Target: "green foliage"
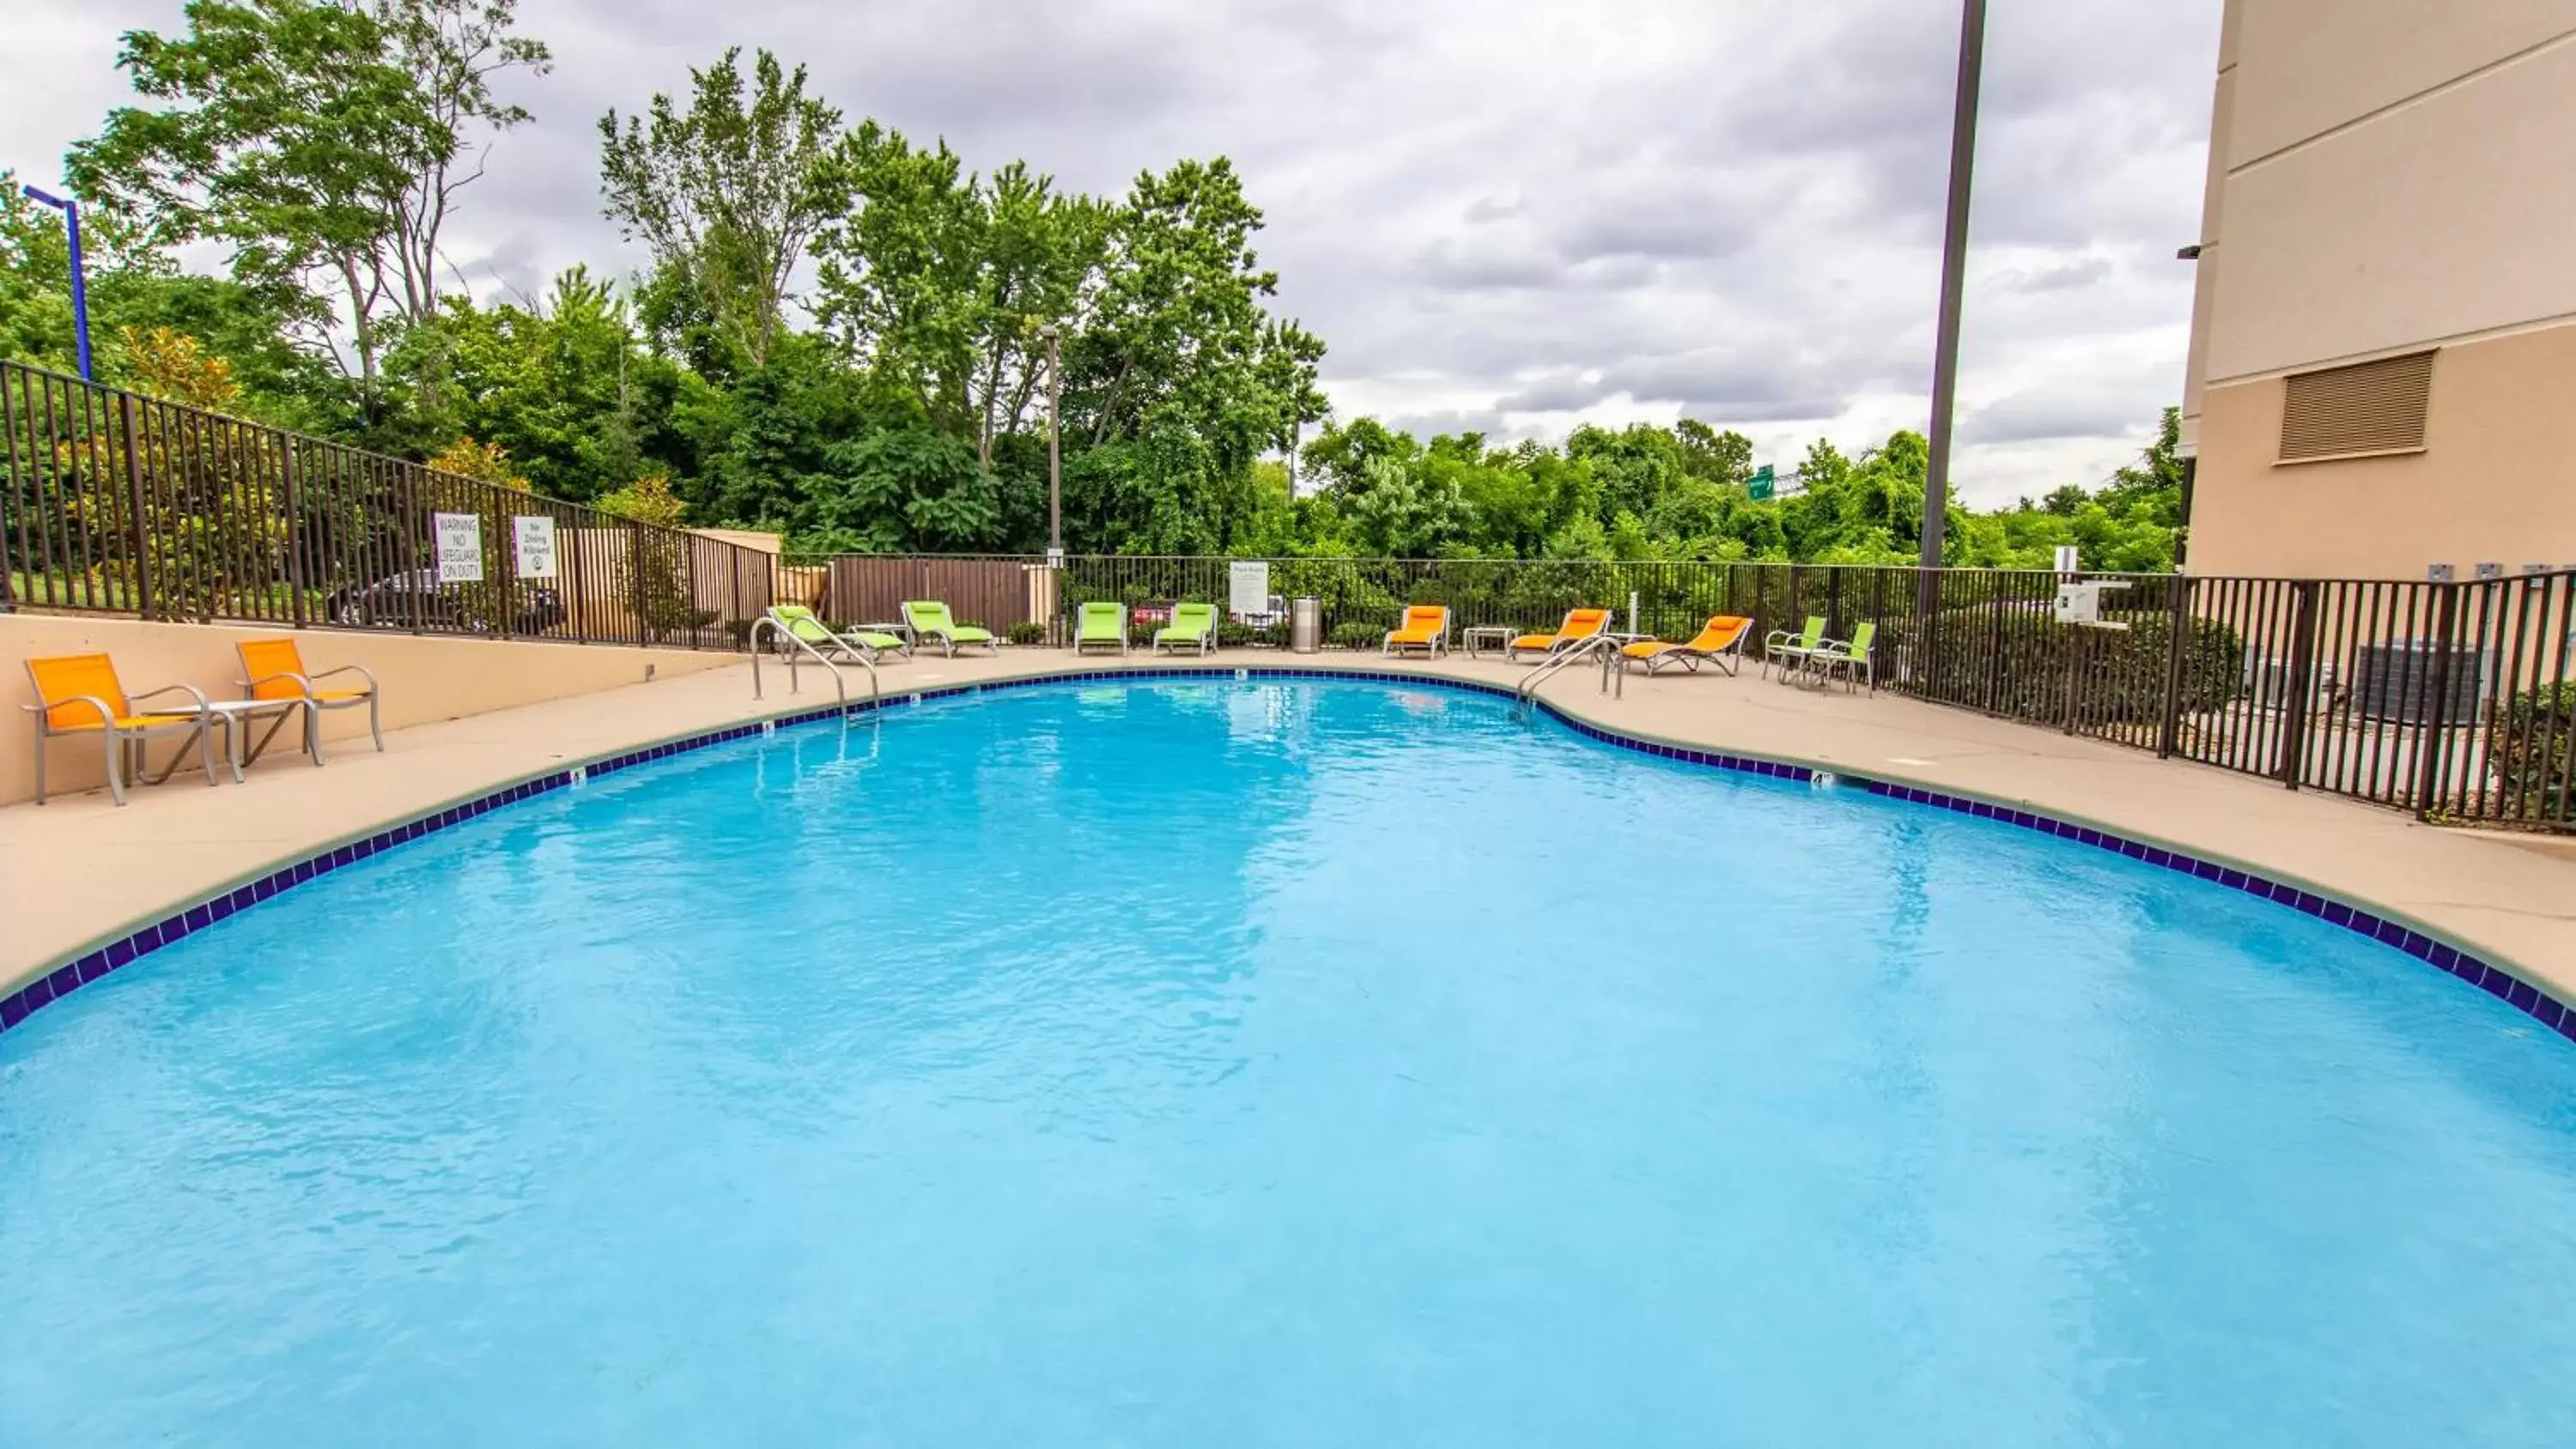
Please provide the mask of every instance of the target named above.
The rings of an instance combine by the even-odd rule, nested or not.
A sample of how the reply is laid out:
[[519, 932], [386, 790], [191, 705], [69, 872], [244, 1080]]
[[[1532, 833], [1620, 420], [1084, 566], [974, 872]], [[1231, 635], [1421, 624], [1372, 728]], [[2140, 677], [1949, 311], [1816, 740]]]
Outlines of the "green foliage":
[[[482, 140], [527, 118], [492, 94], [496, 77], [548, 69], [546, 47], [514, 32], [514, 0], [191, 0], [184, 35], [130, 34], [121, 62], [148, 106], [120, 108], [74, 153], [73, 181], [94, 210], [91, 276], [106, 378], [138, 375], [123, 338], [168, 328], [230, 366], [235, 410], [420, 459], [469, 438], [537, 492], [582, 501], [629, 497], [631, 479], [664, 474], [672, 516], [777, 530], [801, 552], [1035, 552], [1048, 542], [1049, 392], [1060, 385], [1063, 535], [1075, 554], [1264, 556], [1308, 566], [1332, 609], [1382, 615], [1406, 602], [1370, 573], [1317, 561], [1387, 555], [1448, 560], [1439, 590], [1485, 589], [1510, 617], [1549, 618], [1621, 561], [1691, 560], [1910, 565], [1917, 555], [1927, 448], [1911, 431], [1849, 456], [1819, 440], [1779, 499], [1752, 501], [1753, 443], [1703, 422], [1579, 427], [1560, 445], [1400, 433], [1364, 417], [1326, 423], [1321, 340], [1272, 308], [1279, 280], [1255, 248], [1264, 220], [1227, 158], [1186, 158], [1139, 173], [1120, 195], [1081, 196], [1019, 160], [979, 172], [949, 146], [844, 115], [777, 55], [728, 50], [675, 96], [599, 121], [604, 209], [653, 259], [645, 275], [622, 288], [574, 266], [541, 298], [483, 302], [442, 287], [438, 234]], [[2088, 569], [2170, 569], [2180, 540], [2176, 422], [2170, 414], [2154, 447], [2097, 491], [2070, 486], [1991, 515], [1951, 509], [1948, 563], [2045, 569], [2056, 545], [2076, 544]], [[0, 198], [0, 351], [62, 369], [71, 357], [67, 267], [58, 220], [15, 198]], [[209, 240], [227, 249], [229, 278], [184, 275], [171, 248]], [[1485, 559], [1543, 563], [1478, 578], [1464, 566]], [[789, 288], [811, 266], [810, 326]], [[358, 355], [342, 379], [334, 338]], [[1685, 622], [1693, 601], [1656, 601]]]
[[1278, 648], [1287, 646], [1290, 632], [1285, 624], [1277, 623], [1255, 627], [1224, 618], [1220, 620], [1218, 628], [1218, 643], [1224, 648], [1261, 647]]
[[425, 439], [462, 434], [500, 445], [538, 493], [587, 502], [656, 464], [668, 467], [677, 449], [650, 402], [672, 391], [676, 374], [669, 363], [646, 352], [626, 306], [613, 288], [576, 266], [559, 276], [549, 294], [535, 306], [477, 306], [469, 296], [449, 297], [435, 319], [408, 330], [388, 361], [388, 372], [414, 382], [400, 424]]
[[[1890, 620], [1888, 641], [1913, 652], [1915, 679], [1932, 681], [1925, 697], [2019, 718], [2047, 720], [2063, 716], [2071, 665], [2087, 721], [2148, 725], [2162, 720], [2171, 655], [2171, 614], [2156, 608], [2108, 614], [2130, 625], [2125, 631], [2072, 629], [2056, 624], [2047, 601], [2020, 600], [1945, 610], [1926, 640], [1909, 619]], [[2183, 643], [2177, 698], [2182, 715], [2205, 713], [2234, 700], [2243, 686], [2244, 643], [2236, 631], [2220, 621], [2195, 617]]]
[[521, 492], [529, 491], [529, 480], [517, 471], [506, 449], [496, 443], [480, 442], [469, 436], [461, 436], [429, 459], [427, 466], [434, 470]]
[[2571, 755], [2576, 755], [2576, 681], [2519, 693], [2506, 702], [2488, 736], [2491, 766], [2500, 796], [2500, 808], [2529, 818], [2563, 821], [2576, 818], [2576, 765], [2571, 765]]
[[1334, 648], [1364, 650], [1378, 648], [1391, 625], [1363, 620], [1349, 620], [1333, 626], [1326, 641]]
[[814, 512], [816, 536], [844, 552], [954, 553], [987, 550], [998, 544], [1001, 517], [996, 479], [980, 467], [971, 446], [959, 437], [925, 429], [889, 429], [865, 434], [852, 443], [834, 445], [827, 453], [836, 485], [823, 494]]
[[822, 230], [818, 320], [869, 373], [876, 387], [933, 427], [976, 439], [979, 465], [990, 468], [997, 438], [1023, 428], [1039, 395], [1047, 352], [1042, 328], [1076, 326], [1088, 285], [1102, 264], [1110, 212], [1099, 201], [1057, 193], [1052, 180], [1013, 161], [984, 182], [943, 144], [926, 151], [870, 120], [849, 136], [844, 147], [857, 204]]
[[[277, 579], [288, 530], [275, 471], [262, 466], [258, 442], [232, 430], [214, 430], [201, 438], [184, 438], [165, 428], [143, 428], [130, 440], [120, 429], [106, 432], [88, 444], [62, 442], [51, 461], [58, 496], [96, 556], [91, 586], [100, 594], [128, 598], [156, 619], [210, 621], [263, 593]], [[194, 339], [165, 330], [143, 333], [128, 329], [121, 340], [137, 391], [185, 405], [223, 412], [235, 403], [238, 391], [227, 362], [202, 350]]]
[[684, 526], [687, 505], [674, 493], [668, 477], [656, 474], [643, 477], [600, 498], [597, 505], [602, 512], [637, 523], [657, 528], [672, 529]]
[[1006, 631], [1007, 641], [1016, 646], [1042, 645], [1047, 640], [1048, 628], [1044, 623], [1033, 621], [1022, 621], [1011, 624]]
[[806, 91], [807, 71], [800, 65], [790, 74], [766, 48], [757, 53], [747, 97], [736, 46], [704, 70], [692, 70], [692, 103], [683, 112], [663, 93], [651, 97], [648, 118], [628, 117], [622, 128], [613, 108], [599, 122], [604, 209], [629, 238], [644, 241], [666, 281], [695, 305], [720, 344], [755, 368], [764, 364], [783, 323], [791, 276], [816, 231], [847, 203], [847, 167], [836, 151], [841, 112]]
[[598, 499], [602, 511], [647, 527], [626, 532], [616, 556], [619, 594], [633, 609], [648, 642], [702, 627], [717, 618], [717, 611], [699, 607], [690, 577], [691, 553], [687, 536], [674, 531], [683, 526], [686, 508], [666, 477], [651, 474]]
[[203, 240], [228, 249], [236, 281], [267, 294], [304, 299], [294, 317], [308, 345], [337, 358], [329, 332], [312, 324], [337, 316], [353, 331], [362, 406], [375, 407], [383, 319], [426, 320], [438, 307], [441, 232], [458, 193], [480, 173], [459, 170], [476, 130], [502, 132], [529, 118], [526, 110], [495, 98], [491, 81], [511, 69], [544, 72], [551, 62], [543, 43], [512, 33], [516, 0], [379, 0], [366, 4], [306, 0], [189, 0], [184, 36], [128, 31], [118, 59], [139, 95], [162, 106], [111, 111], [99, 136], [74, 146], [68, 164], [75, 190], [162, 247]]

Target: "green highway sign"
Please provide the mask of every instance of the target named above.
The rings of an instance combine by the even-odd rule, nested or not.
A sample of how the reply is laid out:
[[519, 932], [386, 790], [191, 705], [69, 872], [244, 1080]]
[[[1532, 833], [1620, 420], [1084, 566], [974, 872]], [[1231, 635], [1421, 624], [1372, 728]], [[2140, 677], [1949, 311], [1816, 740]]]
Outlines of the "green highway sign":
[[1769, 501], [1775, 496], [1775, 473], [1773, 465], [1763, 465], [1755, 471], [1748, 483], [1748, 495], [1754, 501]]

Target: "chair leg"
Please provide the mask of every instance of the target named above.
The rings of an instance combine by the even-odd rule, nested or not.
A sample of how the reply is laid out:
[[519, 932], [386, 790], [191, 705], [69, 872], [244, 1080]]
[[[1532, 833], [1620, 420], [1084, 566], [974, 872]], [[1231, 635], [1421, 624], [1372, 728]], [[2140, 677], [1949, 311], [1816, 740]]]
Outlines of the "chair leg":
[[[321, 737], [321, 707], [309, 701], [303, 706], [306, 751], [315, 767], [322, 767], [325, 763], [324, 748]], [[372, 712], [373, 705], [371, 699], [370, 706]]]
[[370, 730], [376, 748], [380, 753], [385, 751], [381, 728], [379, 699], [377, 695], [372, 689], [368, 695], [368, 705], [370, 716]]
[[34, 803], [40, 806], [47, 802], [47, 760], [46, 737], [43, 727], [44, 721], [40, 718], [34, 742], [34, 782], [35, 786]]
[[[202, 762], [210, 787], [218, 785], [220, 781], [215, 771], [212, 734], [202, 718], [195, 733], [195, 741], [199, 746]], [[229, 717], [222, 717], [226, 749], [226, 756], [236, 784], [242, 783], [242, 777], [239, 751], [235, 741], [236, 722]], [[246, 731], [247, 721], [242, 721], [239, 726]]]
[[115, 805], [121, 807], [128, 804], [123, 779], [122, 762], [131, 741], [112, 732], [107, 736], [106, 771], [111, 797]]

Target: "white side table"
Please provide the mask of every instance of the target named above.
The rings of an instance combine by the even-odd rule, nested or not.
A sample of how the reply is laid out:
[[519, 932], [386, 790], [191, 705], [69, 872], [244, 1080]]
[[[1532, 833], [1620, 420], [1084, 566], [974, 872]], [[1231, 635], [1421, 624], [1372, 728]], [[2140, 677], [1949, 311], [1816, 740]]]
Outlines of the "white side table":
[[[306, 709], [306, 701], [298, 699], [215, 700], [207, 702], [206, 710], [221, 720], [225, 737], [227, 759], [236, 784], [244, 782], [244, 765], [255, 762], [278, 730], [275, 726], [245, 760], [242, 751], [242, 741], [253, 720], [272, 714], [282, 715]], [[306, 726], [308, 733], [314, 728], [314, 721], [308, 716]]]

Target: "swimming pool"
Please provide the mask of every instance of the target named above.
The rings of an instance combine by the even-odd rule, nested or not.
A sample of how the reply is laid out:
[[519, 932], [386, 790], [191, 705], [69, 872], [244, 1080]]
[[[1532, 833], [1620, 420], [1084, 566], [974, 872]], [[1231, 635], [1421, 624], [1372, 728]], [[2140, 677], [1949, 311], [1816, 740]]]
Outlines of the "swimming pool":
[[321, 879], [170, 946], [0, 1037], [0, 1443], [1904, 1443], [2532, 1443], [2576, 1440], [2557, 1374], [2576, 1348], [2576, 1053], [2523, 1015], [2419, 962], [2277, 905], [1990, 821], [1615, 752], [1481, 696], [1422, 687], [1218, 680], [1017, 689], [715, 747], [501, 810]]

